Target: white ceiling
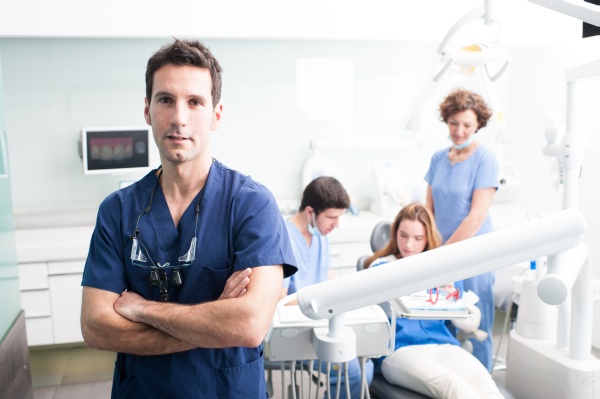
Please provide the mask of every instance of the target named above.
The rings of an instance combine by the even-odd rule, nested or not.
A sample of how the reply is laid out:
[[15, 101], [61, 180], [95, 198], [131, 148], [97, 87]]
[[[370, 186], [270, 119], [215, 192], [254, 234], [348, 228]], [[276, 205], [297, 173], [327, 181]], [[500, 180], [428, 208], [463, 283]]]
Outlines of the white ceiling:
[[[168, 2], [155, 0], [88, 0], [0, 0], [0, 37], [172, 37], [236, 38], [380, 40], [441, 41], [448, 30], [458, 19], [472, 9], [483, 6], [485, 0], [307, 0], [303, 1], [279, 0], [172, 0]], [[493, 7], [495, 17], [502, 22], [502, 42], [506, 44], [561, 44], [581, 37], [581, 21], [523, 0], [487, 0]]]

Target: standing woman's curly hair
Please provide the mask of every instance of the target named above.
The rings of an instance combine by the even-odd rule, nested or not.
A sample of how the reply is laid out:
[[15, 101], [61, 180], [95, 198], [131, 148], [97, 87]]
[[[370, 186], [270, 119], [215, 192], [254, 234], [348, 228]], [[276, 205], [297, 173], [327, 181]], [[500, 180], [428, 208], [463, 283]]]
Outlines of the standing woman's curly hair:
[[437, 228], [433, 214], [424, 204], [418, 203], [411, 203], [402, 208], [391, 225], [390, 230], [390, 242], [382, 249], [376, 252], [369, 258], [365, 262], [365, 268], [368, 268], [375, 260], [388, 255], [395, 255], [398, 259], [402, 258], [397, 241], [397, 234], [400, 224], [403, 220], [419, 221], [423, 226], [425, 230], [426, 240], [426, 245], [424, 251], [437, 248], [442, 245], [442, 238]]
[[439, 109], [440, 113], [440, 117], [443, 122], [447, 123], [449, 118], [455, 114], [461, 112], [471, 110], [477, 115], [478, 126], [477, 130], [486, 126], [492, 115], [492, 111], [488, 106], [482, 96], [474, 92], [462, 89], [455, 89], [449, 94], [440, 105]]

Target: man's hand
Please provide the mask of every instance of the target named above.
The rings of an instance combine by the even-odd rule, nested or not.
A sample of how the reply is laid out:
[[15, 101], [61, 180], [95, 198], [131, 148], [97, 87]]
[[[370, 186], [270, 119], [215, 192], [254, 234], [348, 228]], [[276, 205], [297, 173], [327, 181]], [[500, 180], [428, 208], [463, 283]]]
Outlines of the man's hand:
[[147, 301], [141, 296], [139, 294], [127, 291], [124, 291], [114, 304], [114, 309], [118, 314], [127, 319], [134, 322], [140, 322], [136, 315], [138, 314], [135, 312], [145, 306]]
[[250, 276], [252, 272], [252, 268], [246, 268], [246, 269], [239, 271], [233, 273], [229, 278], [226, 283], [223, 291], [219, 298], [220, 299], [237, 298], [242, 296], [247, 292], [247, 287], [250, 282], [249, 276]]
[[[134, 322], [141, 322], [139, 315], [139, 311], [146, 306], [148, 301], [141, 296], [135, 293], [127, 291], [124, 291], [115, 303], [113, 307], [118, 314], [127, 319]], [[243, 270], [235, 272], [230, 276], [225, 285], [225, 287], [219, 299], [236, 298], [243, 296], [247, 291], [247, 287], [250, 281], [249, 277], [253, 271], [250, 267]]]

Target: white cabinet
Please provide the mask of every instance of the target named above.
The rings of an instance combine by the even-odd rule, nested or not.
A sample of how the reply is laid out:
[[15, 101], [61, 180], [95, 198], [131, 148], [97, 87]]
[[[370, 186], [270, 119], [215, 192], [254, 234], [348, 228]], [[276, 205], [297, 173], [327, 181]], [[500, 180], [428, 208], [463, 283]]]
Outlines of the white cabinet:
[[81, 287], [82, 273], [73, 274], [50, 276], [50, 297], [52, 312], [52, 324], [55, 344], [78, 342], [83, 342], [80, 324], [81, 300]]
[[369, 241], [367, 240], [348, 243], [334, 243], [330, 244], [330, 250], [333, 270], [337, 277], [343, 276], [352, 273], [356, 271], [356, 265], [359, 258], [364, 255], [370, 255], [372, 253]]
[[46, 317], [42, 317], [26, 318], [26, 330], [27, 340], [28, 346], [49, 345], [54, 344], [54, 338], [52, 328], [52, 321], [50, 316]]
[[19, 264], [18, 268], [19, 270], [19, 282], [21, 291], [47, 289], [48, 287], [48, 274], [47, 263], [35, 263]]
[[355, 272], [358, 259], [362, 256], [372, 254], [370, 243], [370, 239], [373, 229], [377, 223], [386, 219], [372, 212], [364, 211], [357, 215], [345, 214], [340, 220], [340, 227], [328, 235], [330, 244], [330, 252], [333, 270], [336, 277], [347, 275]]
[[25, 314], [27, 339], [29, 346], [53, 344], [54, 340], [52, 328], [50, 297], [47, 263], [18, 264], [21, 301]]
[[82, 277], [92, 227], [79, 227], [75, 228], [24, 230], [16, 230], [17, 246], [17, 254], [19, 265], [19, 277], [22, 305], [25, 312], [28, 345], [32, 346], [71, 343], [83, 342], [80, 324]]
[[28, 346], [83, 342], [80, 327], [81, 295], [81, 284], [84, 260], [77, 261], [19, 264], [19, 275], [22, 305], [25, 311]]

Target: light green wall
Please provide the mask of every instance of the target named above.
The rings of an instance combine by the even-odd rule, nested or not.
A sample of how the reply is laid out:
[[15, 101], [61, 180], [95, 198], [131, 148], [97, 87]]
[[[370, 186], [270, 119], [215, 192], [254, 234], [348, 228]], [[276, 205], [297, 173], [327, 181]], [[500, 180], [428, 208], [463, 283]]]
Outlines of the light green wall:
[[[355, 41], [255, 40], [204, 39], [223, 66], [223, 121], [213, 137], [213, 154], [227, 165], [252, 176], [270, 189], [278, 199], [298, 199], [302, 193], [301, 172], [304, 162], [310, 154], [310, 140], [386, 140], [402, 138], [402, 124], [437, 61], [436, 43]], [[79, 211], [95, 211], [102, 200], [117, 188], [120, 179], [137, 179], [142, 175], [110, 176], [84, 176], [76, 145], [82, 126], [143, 125], [144, 75], [147, 59], [162, 45], [172, 39], [32, 39], [2, 38], [0, 44], [4, 57], [6, 115], [13, 175], [14, 211], [18, 215], [42, 212]], [[384, 149], [333, 149], [320, 152], [331, 165], [331, 171], [347, 188], [352, 198], [368, 198], [374, 194], [371, 161], [401, 159], [412, 166], [406, 178], [422, 181], [429, 156], [410, 150]], [[353, 74], [344, 88], [354, 94], [351, 98], [324, 89], [330, 82], [327, 78], [315, 85], [320, 101], [314, 116], [298, 105], [298, 59], [342, 60], [352, 65]]]
[[[11, 190], [9, 170], [5, 166], [7, 154], [3, 150], [1, 145], [7, 142], [0, 137], [0, 255], [0, 302], [2, 306], [0, 313], [0, 342], [4, 338], [21, 309], [18, 275], [14, 230], [14, 222], [12, 206]], [[3, 89], [2, 69], [0, 68], [0, 135], [4, 135]], [[2, 65], [1, 52], [0, 54], [0, 66]]]

